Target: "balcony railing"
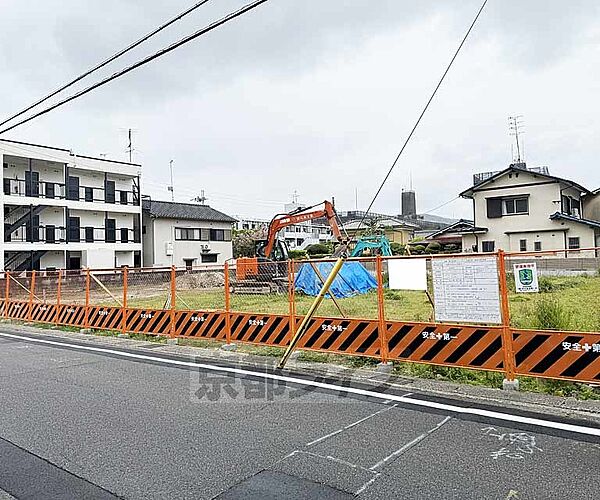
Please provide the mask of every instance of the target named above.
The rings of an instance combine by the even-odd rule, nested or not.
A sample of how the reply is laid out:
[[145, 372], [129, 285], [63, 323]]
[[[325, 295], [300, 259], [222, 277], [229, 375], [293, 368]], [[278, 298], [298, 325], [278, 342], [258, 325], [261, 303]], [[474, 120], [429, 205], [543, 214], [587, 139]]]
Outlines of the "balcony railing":
[[47, 225], [40, 224], [32, 227], [24, 225], [14, 231], [5, 242], [38, 242], [51, 244], [60, 243], [78, 242], [89, 243], [99, 242], [116, 243], [141, 243], [139, 230], [131, 228], [125, 228], [107, 229], [103, 227], [95, 227], [91, 226], [83, 227], [71, 227], [67, 228], [63, 226]]
[[130, 190], [120, 190], [116, 189], [107, 192], [103, 187], [79, 185], [71, 186], [67, 186], [63, 183], [43, 181], [28, 181], [25, 179], [15, 179], [5, 178], [3, 189], [5, 195], [42, 198], [51, 199], [65, 199], [77, 201], [96, 202], [137, 206], [139, 203], [139, 197], [136, 191]]

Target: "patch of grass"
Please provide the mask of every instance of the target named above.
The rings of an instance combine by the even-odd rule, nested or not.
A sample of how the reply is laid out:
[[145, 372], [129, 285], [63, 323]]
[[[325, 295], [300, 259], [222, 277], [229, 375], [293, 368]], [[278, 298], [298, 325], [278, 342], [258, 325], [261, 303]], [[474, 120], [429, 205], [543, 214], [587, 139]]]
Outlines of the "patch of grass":
[[237, 344], [237, 351], [242, 353], [249, 354], [257, 356], [274, 357], [281, 357], [285, 352], [285, 348], [274, 347], [270, 346], [259, 346], [244, 344]]
[[217, 349], [221, 347], [225, 342], [221, 342], [212, 340], [198, 339], [182, 338], [178, 338], [178, 345], [185, 346], [189, 346], [201, 348], [213, 349]]
[[329, 354], [310, 351], [300, 351], [298, 357], [298, 361], [317, 363], [327, 363], [331, 361], [332, 355]]

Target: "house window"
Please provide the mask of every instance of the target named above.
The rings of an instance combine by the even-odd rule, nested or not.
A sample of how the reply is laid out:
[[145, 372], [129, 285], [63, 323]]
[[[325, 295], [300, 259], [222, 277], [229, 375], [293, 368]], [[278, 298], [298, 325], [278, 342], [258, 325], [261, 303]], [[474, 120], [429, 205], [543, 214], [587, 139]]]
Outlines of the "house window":
[[542, 251], [542, 245], [541, 241], [537, 241], [535, 242], [534, 243], [534, 250], [537, 251]]
[[213, 254], [202, 254], [201, 257], [201, 262], [204, 263], [217, 263], [217, 254], [215, 253]]
[[494, 252], [495, 250], [495, 242], [493, 241], [483, 241], [482, 244], [482, 251], [485, 252]]
[[511, 198], [503, 200], [503, 215], [528, 214], [528, 197], [521, 197], [519, 198]]
[[568, 240], [568, 249], [579, 249], [580, 247], [580, 238], [578, 237], [569, 237]]
[[187, 270], [191, 271], [195, 260], [197, 260], [193, 258], [189, 258], [191, 259], [183, 259], [186, 269]]
[[210, 241], [224, 241], [224, 230], [220, 229], [210, 229]]
[[523, 252], [527, 251], [527, 240], [525, 239], [521, 239], [519, 242], [519, 248], [521, 252]]
[[196, 241], [200, 240], [200, 229], [196, 228], [175, 228], [175, 240], [192, 241]]

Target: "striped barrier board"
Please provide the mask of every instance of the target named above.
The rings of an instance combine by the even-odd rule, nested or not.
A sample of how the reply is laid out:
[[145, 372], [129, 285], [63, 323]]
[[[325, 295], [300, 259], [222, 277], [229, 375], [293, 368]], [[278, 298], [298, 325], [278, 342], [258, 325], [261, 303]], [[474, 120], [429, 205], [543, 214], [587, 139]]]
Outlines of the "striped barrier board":
[[504, 357], [502, 345], [502, 327], [487, 327], [425, 323], [394, 323], [387, 323], [389, 359], [419, 362], [438, 365], [482, 369], [494, 371], [502, 371], [504, 367]]
[[231, 335], [232, 341], [273, 346], [286, 346], [289, 342], [289, 320], [287, 315], [262, 314], [246, 313], [230, 313]]
[[170, 322], [171, 314], [169, 310], [139, 309], [127, 309], [127, 330], [134, 333], [154, 334], [163, 335], [169, 335], [171, 326]]
[[316, 317], [310, 321], [306, 331], [299, 343], [298, 348], [303, 349], [330, 352], [342, 354], [352, 354], [373, 357], [380, 357], [380, 342], [378, 330], [378, 321], [374, 320], [339, 319]]
[[28, 313], [29, 309], [29, 305], [28, 301], [22, 301], [10, 300], [8, 304], [8, 317], [12, 319], [23, 320], [27, 320]]
[[600, 333], [515, 330], [513, 334], [513, 349], [516, 365], [516, 373], [521, 375], [582, 381], [599, 383], [600, 379]]
[[79, 305], [62, 304], [59, 308], [58, 317], [58, 323], [63, 325], [83, 327], [85, 323], [85, 306]]
[[175, 331], [177, 336], [188, 338], [201, 338], [217, 340], [222, 340], [226, 338], [225, 323], [225, 313], [219, 312], [185, 311], [175, 311]]
[[54, 304], [49, 304], [36, 303], [32, 304], [31, 317], [32, 321], [46, 323], [54, 323], [56, 319], [57, 310], [57, 306]]
[[101, 306], [90, 306], [88, 313], [88, 323], [90, 328], [113, 330], [120, 330], [122, 327], [122, 309], [117, 307]]

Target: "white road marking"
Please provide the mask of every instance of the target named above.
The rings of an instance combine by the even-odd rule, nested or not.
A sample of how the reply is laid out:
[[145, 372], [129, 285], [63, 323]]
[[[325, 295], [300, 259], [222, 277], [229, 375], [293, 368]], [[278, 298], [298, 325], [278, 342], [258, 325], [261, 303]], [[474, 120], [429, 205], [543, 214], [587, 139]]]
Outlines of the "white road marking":
[[[397, 404], [396, 404], [377, 411], [357, 421], [347, 425], [339, 429], [306, 444], [305, 447], [310, 447], [323, 441], [353, 427], [370, 419], [378, 415], [397, 407]], [[404, 395], [404, 397], [408, 395]]]
[[428, 408], [465, 415], [474, 415], [499, 420], [570, 432], [580, 434], [600, 437], [600, 428], [596, 428], [584, 426], [551, 421], [532, 417], [527, 417], [478, 408], [461, 406], [381, 393], [369, 390], [303, 379], [295, 377], [254, 371], [246, 369], [211, 365], [202, 363], [169, 359], [153, 356], [127, 352], [112, 349], [80, 345], [35, 338], [0, 332], [0, 337], [9, 338], [46, 345], [66, 347], [91, 352], [109, 354], [125, 358], [142, 360], [169, 365], [197, 368], [213, 371], [230, 373], [286, 382], [302, 386], [308, 386], [367, 397], [380, 400], [391, 400], [398, 403]]
[[378, 462], [369, 469], [375, 471], [394, 459], [401, 455], [424, 439], [437, 430], [443, 425], [452, 419], [449, 415], [434, 427], [411, 441]]

